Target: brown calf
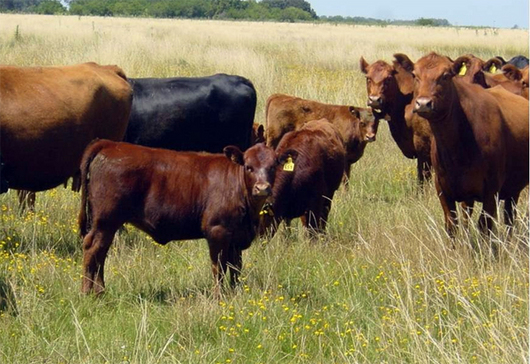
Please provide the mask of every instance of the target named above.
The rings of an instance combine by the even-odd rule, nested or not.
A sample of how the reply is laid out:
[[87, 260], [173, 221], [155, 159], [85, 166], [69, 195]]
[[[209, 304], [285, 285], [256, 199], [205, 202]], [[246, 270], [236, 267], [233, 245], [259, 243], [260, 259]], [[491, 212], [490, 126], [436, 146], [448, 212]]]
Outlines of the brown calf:
[[277, 169], [271, 200], [272, 210], [265, 209], [263, 213], [261, 231], [271, 228], [273, 235], [278, 224], [284, 219], [289, 224], [290, 220], [297, 217], [302, 217], [302, 222], [304, 226], [315, 232], [324, 232], [333, 196], [340, 184], [344, 170], [346, 155], [341, 136], [335, 126], [325, 119], [307, 122], [298, 130], [287, 133], [281, 140], [276, 150], [277, 155], [287, 156], [287, 163], [282, 160]]
[[93, 289], [97, 294], [104, 290], [104, 269], [105, 259], [116, 232], [123, 224], [128, 222], [147, 233], [161, 245], [173, 240], [205, 238], [208, 242], [213, 273], [216, 280], [215, 294], [220, 295], [220, 288], [225, 272], [229, 267], [232, 285], [237, 282], [242, 263], [242, 250], [247, 249], [255, 236], [260, 211], [265, 200], [270, 194], [277, 162], [274, 151], [263, 144], [257, 144], [243, 153], [237, 147], [229, 146], [224, 148], [224, 155], [192, 152], [178, 152], [101, 140], [90, 145], [85, 152], [82, 163], [82, 201], [79, 221], [84, 250], [82, 291], [88, 293]]
[[297, 97], [281, 94], [274, 94], [268, 98], [266, 109], [266, 135], [267, 145], [276, 148], [282, 138], [287, 132], [300, 129], [307, 121], [325, 119], [334, 124], [341, 137], [346, 153], [345, 175], [349, 177], [351, 165], [362, 157], [367, 143], [375, 141], [379, 121], [374, 119], [370, 109], [351, 106], [335, 105], [326, 104], [315, 101], [302, 99]]

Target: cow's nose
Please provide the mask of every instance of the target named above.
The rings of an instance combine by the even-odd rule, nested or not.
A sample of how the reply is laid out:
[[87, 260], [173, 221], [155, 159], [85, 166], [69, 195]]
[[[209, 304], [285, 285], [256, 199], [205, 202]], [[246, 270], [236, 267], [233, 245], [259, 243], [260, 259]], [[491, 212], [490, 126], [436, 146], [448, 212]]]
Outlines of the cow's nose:
[[365, 136], [367, 142], [372, 142], [376, 140], [376, 135], [373, 133], [369, 134], [367, 134], [366, 137]]
[[272, 192], [271, 186], [270, 183], [257, 183], [254, 185], [253, 194], [255, 196], [270, 196]]
[[431, 99], [427, 97], [420, 97], [416, 99], [414, 106], [414, 112], [421, 112], [425, 113], [426, 112], [430, 112], [434, 110], [434, 105], [432, 99]]
[[373, 108], [381, 108], [383, 101], [381, 96], [378, 96], [370, 95], [368, 99], [368, 106], [372, 107]]

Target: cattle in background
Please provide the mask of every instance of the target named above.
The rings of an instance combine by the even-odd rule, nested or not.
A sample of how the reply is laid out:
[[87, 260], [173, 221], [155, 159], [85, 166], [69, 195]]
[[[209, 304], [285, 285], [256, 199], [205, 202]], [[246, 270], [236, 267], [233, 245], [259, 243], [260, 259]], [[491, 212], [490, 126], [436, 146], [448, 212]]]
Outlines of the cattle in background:
[[479, 220], [480, 231], [487, 232], [493, 230], [493, 219], [497, 216], [496, 205], [496, 196], [505, 201], [505, 222], [510, 225], [513, 221], [513, 211], [521, 191], [528, 183], [528, 101], [522, 98], [498, 88], [488, 90], [455, 76], [459, 74], [465, 58], [452, 62], [449, 58], [432, 53], [423, 57], [414, 64], [406, 62], [401, 65], [415, 74], [417, 82], [414, 91], [414, 111], [429, 121], [433, 134], [432, 157], [433, 166], [436, 173], [435, 184], [444, 213], [447, 230], [450, 236], [454, 236], [456, 225], [456, 201], [464, 201], [471, 207], [475, 201], [482, 202], [483, 210]]
[[411, 62], [405, 54], [394, 54], [395, 59], [391, 65], [380, 59], [370, 65], [362, 56], [360, 60], [360, 69], [366, 76], [366, 82], [368, 98], [367, 104], [374, 110], [375, 117], [379, 119], [386, 119], [392, 136], [404, 156], [410, 159], [417, 158], [417, 178], [421, 187], [425, 180], [431, 179], [431, 164], [430, 149], [432, 133], [428, 122], [412, 112], [411, 102], [414, 84], [413, 75], [402, 67], [399, 63], [406, 62]]
[[341, 136], [335, 125], [324, 119], [306, 122], [300, 129], [289, 132], [283, 136], [276, 150], [277, 155], [287, 156], [278, 165], [271, 198], [269, 202], [271, 207], [263, 210], [260, 225], [260, 233], [270, 230], [273, 235], [279, 223], [284, 219], [288, 225], [293, 218], [301, 217], [303, 225], [312, 232], [324, 232], [333, 197], [335, 192], [340, 185], [344, 170], [346, 155]]
[[378, 121], [374, 119], [370, 109], [351, 106], [333, 105], [282, 94], [275, 94], [268, 97], [266, 108], [266, 135], [267, 145], [276, 148], [282, 138], [287, 132], [300, 129], [307, 122], [313, 120], [326, 119], [334, 125], [341, 136], [346, 152], [345, 176], [349, 178], [351, 165], [361, 158], [368, 143], [376, 140]]
[[506, 61], [503, 57], [499, 56], [494, 57], [498, 59], [499, 59], [500, 63], [501, 63], [501, 67], [507, 64], [511, 64], [520, 69], [522, 69], [529, 65], [529, 61], [528, 57], [521, 55], [520, 55], [512, 57], [509, 61]]
[[[511, 68], [519, 72], [519, 69], [510, 64], [503, 66], [499, 59], [493, 58], [485, 62], [479, 58], [469, 54], [468, 55], [462, 56], [466, 61], [461, 69], [460, 74], [463, 78], [469, 82], [478, 84], [485, 88], [500, 86], [512, 93], [523, 96], [523, 87], [522, 83], [512, 79], [508, 73]], [[502, 70], [502, 73], [495, 73], [499, 70]]]
[[266, 198], [270, 195], [277, 161], [275, 152], [263, 144], [257, 144], [243, 153], [235, 146], [224, 147], [224, 155], [192, 152], [179, 152], [101, 140], [94, 143], [86, 149], [81, 166], [82, 178], [82, 200], [79, 218], [80, 232], [83, 237], [83, 270], [82, 291], [99, 293], [104, 290], [104, 267], [106, 256], [117, 230], [127, 222], [144, 231], [160, 244], [165, 244], [172, 240], [181, 240], [205, 238], [208, 242], [213, 273], [217, 283], [215, 293], [219, 295], [219, 291], [226, 269], [230, 269], [231, 283], [235, 285], [242, 265], [242, 250], [247, 249], [255, 237], [260, 211]]
[[506, 65], [502, 67], [503, 74], [509, 79], [514, 82], [520, 84], [521, 90], [521, 95], [527, 99], [529, 99], [529, 65], [522, 69], [519, 69], [512, 65]]
[[220, 153], [226, 145], [236, 145], [242, 150], [246, 150], [251, 144], [256, 104], [256, 92], [251, 82], [243, 77], [221, 74], [206, 77], [188, 78], [129, 78], [134, 94], [133, 104], [129, 123], [124, 141], [145, 146], [181, 151], [201, 151]]
[[2, 185], [17, 190], [26, 190], [34, 192], [50, 189], [62, 183], [78, 171], [84, 149], [94, 138], [122, 139], [126, 129], [132, 102], [132, 90], [123, 71], [118, 66], [102, 66], [95, 63], [86, 63], [78, 65], [59, 67], [26, 67], [0, 66], [0, 99], [2, 103], [0, 110], [0, 145], [3, 165], [2, 172]]

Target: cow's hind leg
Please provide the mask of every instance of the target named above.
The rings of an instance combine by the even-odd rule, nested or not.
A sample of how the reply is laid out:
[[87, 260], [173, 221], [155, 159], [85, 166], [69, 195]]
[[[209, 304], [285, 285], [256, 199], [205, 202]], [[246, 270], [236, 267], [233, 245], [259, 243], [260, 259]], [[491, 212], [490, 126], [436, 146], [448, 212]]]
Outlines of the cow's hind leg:
[[93, 289], [95, 294], [99, 294], [103, 292], [105, 288], [104, 277], [104, 266], [107, 254], [114, 237], [116, 230], [103, 230], [95, 228], [90, 231], [83, 239], [83, 268], [82, 291], [84, 293], [89, 293]]

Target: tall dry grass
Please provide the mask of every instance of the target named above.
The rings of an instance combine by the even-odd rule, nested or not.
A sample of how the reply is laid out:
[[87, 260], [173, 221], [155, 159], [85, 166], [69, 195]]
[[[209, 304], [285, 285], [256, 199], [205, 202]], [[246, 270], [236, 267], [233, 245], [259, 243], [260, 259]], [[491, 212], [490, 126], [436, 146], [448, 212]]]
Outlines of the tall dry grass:
[[[528, 363], [528, 193], [524, 193], [514, 234], [511, 238], [501, 223], [494, 239], [503, 246], [499, 259], [492, 259], [474, 226], [468, 232], [461, 231], [452, 250], [443, 228], [442, 213], [432, 184], [420, 192], [415, 183], [415, 162], [404, 158], [389, 135], [386, 123], [381, 124], [377, 142], [368, 146], [364, 157], [353, 167], [350, 188], [337, 191], [326, 235], [317, 242], [311, 242], [297, 224], [290, 230], [283, 228], [275, 238], [258, 240], [244, 254], [243, 284], [218, 303], [210, 295], [212, 284], [205, 241], [174, 242], [162, 248], [131, 227], [118, 236], [108, 258], [106, 279], [109, 291], [100, 299], [79, 295], [81, 251], [75, 219], [79, 206], [79, 195], [60, 188], [39, 194], [36, 212], [19, 215], [13, 192], [0, 197], [0, 296], [11, 290], [17, 311], [0, 303], [0, 363], [461, 363]], [[257, 122], [264, 122], [264, 102], [271, 93], [282, 92], [330, 103], [364, 105], [366, 97], [364, 77], [358, 69], [359, 58], [391, 60], [393, 52], [406, 53], [413, 60], [432, 50], [454, 57], [470, 52], [482, 58], [528, 54], [528, 31], [522, 30], [406, 28], [204, 21], [0, 15], [0, 63], [19, 65], [62, 65], [91, 61], [121, 65], [129, 77], [203, 76], [218, 72], [243, 75], [253, 81], [258, 94]]]

